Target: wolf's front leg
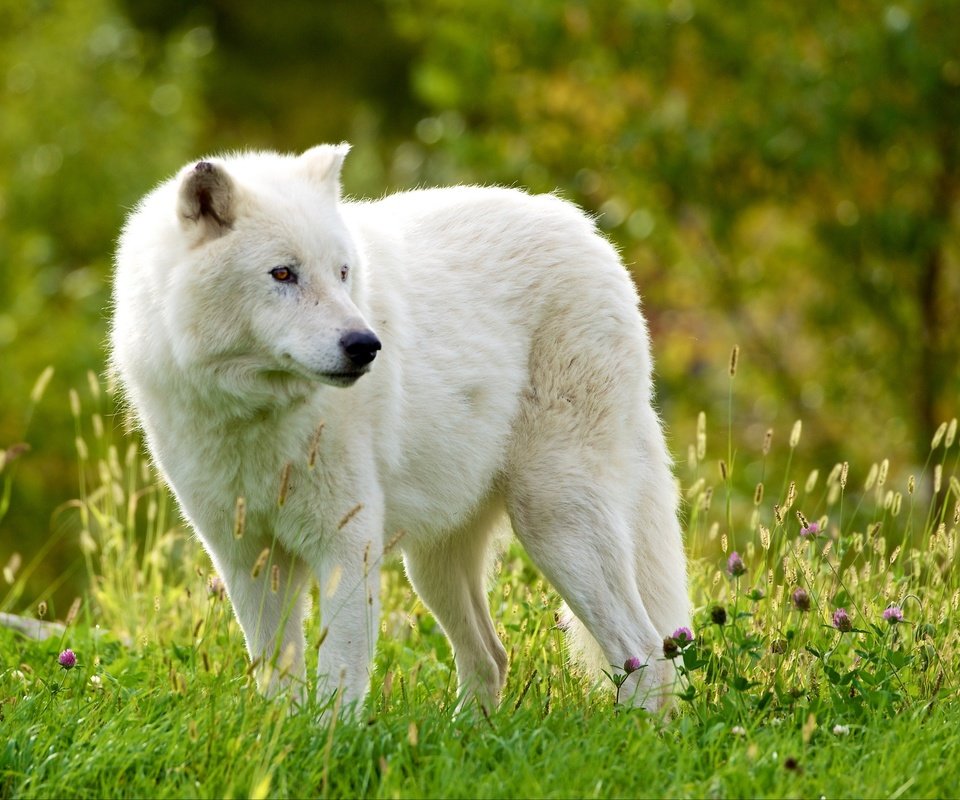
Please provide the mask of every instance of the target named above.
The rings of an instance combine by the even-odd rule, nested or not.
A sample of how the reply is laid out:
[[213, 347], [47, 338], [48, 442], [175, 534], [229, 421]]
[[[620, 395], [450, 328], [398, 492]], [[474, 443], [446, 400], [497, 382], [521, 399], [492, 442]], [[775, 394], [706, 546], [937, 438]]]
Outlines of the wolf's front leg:
[[349, 543], [327, 558], [318, 570], [321, 635], [322, 641], [318, 653], [317, 692], [321, 703], [325, 702], [336, 692], [339, 696], [339, 704], [345, 713], [357, 715], [369, 687], [370, 669], [376, 645], [380, 614], [379, 583], [381, 557], [379, 537], [345, 536]]
[[255, 663], [258, 688], [269, 696], [288, 686], [295, 700], [303, 699], [305, 683], [303, 618], [306, 605], [310, 573], [305, 564], [285, 551], [278, 543], [267, 538], [248, 535], [239, 541], [231, 541], [228, 547], [210, 548], [215, 567], [224, 583], [235, 614], [243, 631], [250, 659]]

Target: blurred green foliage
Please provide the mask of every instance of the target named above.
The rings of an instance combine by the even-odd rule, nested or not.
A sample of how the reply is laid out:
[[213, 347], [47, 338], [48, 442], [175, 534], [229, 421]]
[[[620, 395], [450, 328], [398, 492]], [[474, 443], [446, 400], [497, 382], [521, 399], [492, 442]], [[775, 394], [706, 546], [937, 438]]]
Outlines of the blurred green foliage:
[[[739, 342], [744, 366], [737, 380], [735, 434], [753, 459], [769, 426], [783, 433], [801, 416], [810, 460], [922, 459], [936, 423], [956, 413], [960, 391], [960, 57], [956, 45], [960, 7], [954, 0], [849, 0], [795, 4], [753, 0], [734, 6], [714, 0], [396, 0], [308, 3], [274, 0], [267, 9], [251, 0], [0, 0], [0, 447], [27, 438], [34, 450], [19, 460], [10, 512], [0, 528], [0, 561], [16, 548], [29, 554], [68, 519], [51, 512], [75, 495], [74, 427], [65, 393], [103, 370], [111, 251], [125, 212], [156, 182], [202, 152], [244, 147], [300, 150], [321, 140], [353, 142], [345, 176], [347, 192], [367, 196], [426, 183], [497, 182], [562, 193], [592, 211], [623, 252], [640, 287], [654, 339], [661, 403], [677, 456], [683, 458], [697, 411], [726, 416], [726, 353]], [[23, 411], [34, 379], [48, 363], [58, 371], [28, 433]], [[79, 556], [70, 537], [46, 577]]]

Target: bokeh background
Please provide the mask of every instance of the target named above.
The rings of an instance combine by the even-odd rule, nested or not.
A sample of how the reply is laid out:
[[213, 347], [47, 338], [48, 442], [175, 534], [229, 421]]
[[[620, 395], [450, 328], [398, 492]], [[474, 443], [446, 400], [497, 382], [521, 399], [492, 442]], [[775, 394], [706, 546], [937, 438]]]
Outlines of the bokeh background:
[[[731, 426], [746, 485], [768, 427], [785, 440], [795, 419], [803, 419], [803, 444], [796, 457], [827, 469], [840, 459], [865, 472], [871, 461], [889, 457], [904, 474], [925, 461], [936, 424], [957, 414], [960, 396], [960, 7], [956, 0], [813, 0], [809, 2], [692, 0], [270, 0], [0, 0], [0, 449], [25, 441], [31, 446], [0, 478], [13, 477], [8, 509], [0, 524], [0, 564], [16, 553], [40, 560], [21, 599], [24, 605], [51, 591], [76, 592], [79, 526], [69, 501], [78, 495], [75, 431], [68, 394], [104, 371], [112, 249], [127, 210], [156, 183], [203, 153], [244, 147], [299, 151], [319, 142], [348, 140], [354, 146], [343, 175], [346, 193], [363, 198], [421, 185], [490, 181], [561, 194], [594, 213], [629, 265], [643, 296], [657, 359], [659, 403], [681, 468], [701, 409], [726, 441], [728, 355], [734, 343], [741, 347]], [[31, 389], [47, 364], [56, 368], [47, 392], [28, 420]]]

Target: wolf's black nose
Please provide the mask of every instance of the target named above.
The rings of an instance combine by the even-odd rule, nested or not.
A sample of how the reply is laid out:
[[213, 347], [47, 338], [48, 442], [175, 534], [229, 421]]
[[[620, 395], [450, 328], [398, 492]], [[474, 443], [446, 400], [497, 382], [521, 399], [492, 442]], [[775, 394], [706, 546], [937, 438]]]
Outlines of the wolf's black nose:
[[340, 337], [340, 344], [352, 364], [358, 367], [364, 366], [374, 359], [377, 351], [381, 349], [381, 343], [377, 336], [367, 329], [358, 331], [349, 331]]

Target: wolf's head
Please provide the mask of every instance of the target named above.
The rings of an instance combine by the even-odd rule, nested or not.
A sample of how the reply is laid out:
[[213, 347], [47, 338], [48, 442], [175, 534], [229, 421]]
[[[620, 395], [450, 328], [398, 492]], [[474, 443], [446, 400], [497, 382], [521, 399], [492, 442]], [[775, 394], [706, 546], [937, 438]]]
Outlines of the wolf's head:
[[[282, 381], [292, 378], [348, 387], [370, 369], [381, 343], [361, 312], [364, 294], [362, 256], [340, 213], [340, 173], [348, 145], [322, 145], [294, 157], [259, 152], [190, 163], [171, 181], [146, 198], [128, 222], [117, 255], [115, 354], [123, 373], [123, 341], [138, 324], [151, 326], [161, 342], [178, 368], [209, 370], [227, 381]], [[150, 346], [135, 348], [141, 357]]]

